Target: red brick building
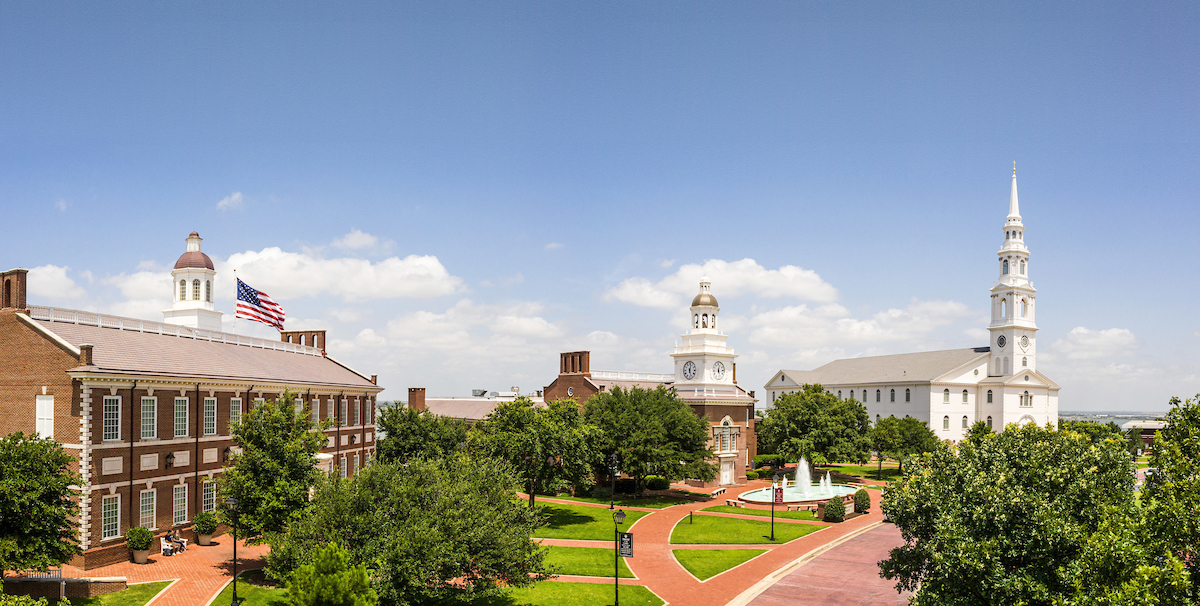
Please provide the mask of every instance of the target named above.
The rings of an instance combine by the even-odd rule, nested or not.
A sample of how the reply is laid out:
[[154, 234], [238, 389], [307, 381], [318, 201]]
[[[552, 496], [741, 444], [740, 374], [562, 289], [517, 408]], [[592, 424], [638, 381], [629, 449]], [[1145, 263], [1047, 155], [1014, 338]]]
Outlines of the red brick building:
[[172, 324], [32, 305], [26, 303], [27, 270], [17, 269], [0, 274], [3, 289], [0, 313], [0, 434], [19, 432], [53, 437], [78, 458], [78, 470], [82, 477], [80, 535], [84, 554], [71, 564], [89, 569], [129, 558], [123, 535], [130, 526], [146, 526], [160, 536], [168, 531], [189, 531], [195, 512], [212, 510], [218, 505], [214, 479], [219, 476], [233, 448], [229, 426], [259, 402], [274, 399], [290, 389], [313, 418], [333, 421], [319, 462], [348, 477], [364, 464], [374, 450], [377, 387], [374, 376], [363, 375], [331, 359], [324, 350], [325, 331], [285, 331], [278, 342]]

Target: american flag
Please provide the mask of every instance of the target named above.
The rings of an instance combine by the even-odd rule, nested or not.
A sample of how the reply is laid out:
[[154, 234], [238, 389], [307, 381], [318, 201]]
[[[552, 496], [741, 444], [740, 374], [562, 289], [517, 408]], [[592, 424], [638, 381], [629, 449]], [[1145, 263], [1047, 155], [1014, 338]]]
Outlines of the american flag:
[[237, 281], [237, 308], [236, 317], [260, 322], [274, 327], [282, 332], [284, 325], [285, 313], [282, 307], [276, 303], [265, 293], [254, 289], [239, 279]]

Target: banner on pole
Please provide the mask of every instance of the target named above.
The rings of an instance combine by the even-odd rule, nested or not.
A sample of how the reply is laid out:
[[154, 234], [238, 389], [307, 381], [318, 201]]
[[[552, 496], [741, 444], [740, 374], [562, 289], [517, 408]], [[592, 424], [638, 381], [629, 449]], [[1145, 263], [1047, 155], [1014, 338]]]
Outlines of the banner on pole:
[[618, 555], [621, 557], [633, 557], [633, 542], [632, 533], [626, 532], [619, 532], [619, 551]]
[[783, 497], [783, 487], [775, 487], [773, 496], [774, 498], [774, 503], [781, 506], [784, 502]]

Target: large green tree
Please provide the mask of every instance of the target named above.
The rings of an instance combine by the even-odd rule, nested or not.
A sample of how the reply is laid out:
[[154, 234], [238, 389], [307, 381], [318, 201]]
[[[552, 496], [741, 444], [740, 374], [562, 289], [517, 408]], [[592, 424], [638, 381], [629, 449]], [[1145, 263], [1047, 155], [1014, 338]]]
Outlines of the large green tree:
[[882, 462], [887, 458], [892, 458], [898, 460], [903, 447], [902, 436], [900, 430], [900, 420], [893, 416], [881, 419], [870, 428], [869, 435], [872, 450], [876, 453], [878, 463], [877, 474], [877, 479], [882, 480]]
[[777, 453], [794, 462], [805, 456], [814, 465], [842, 462], [864, 463], [869, 460], [872, 444], [869, 434], [870, 426], [869, 416], [863, 404], [853, 399], [841, 400], [819, 385], [804, 385], [797, 393], [786, 394], [778, 398], [759, 427], [759, 434], [775, 447]]
[[1113, 438], [1124, 439], [1119, 426], [1115, 423], [1111, 421], [1103, 424], [1096, 421], [1077, 421], [1065, 420], [1059, 419], [1059, 430], [1076, 432], [1084, 435], [1093, 442], [1098, 442]]
[[254, 542], [260, 542], [265, 534], [282, 531], [290, 521], [304, 516], [310, 490], [322, 474], [315, 466], [315, 455], [328, 443], [323, 431], [329, 424], [328, 419], [319, 425], [313, 423], [308, 408], [297, 411], [294, 404], [295, 394], [288, 390], [277, 400], [267, 401], [249, 411], [232, 429], [233, 441], [241, 450], [231, 456], [232, 463], [218, 479], [220, 495], [236, 497], [239, 503], [239, 534]]
[[1200, 395], [1183, 402], [1178, 398], [1171, 398], [1171, 407], [1165, 419], [1167, 425], [1156, 433], [1150, 463], [1154, 471], [1147, 480], [1142, 501], [1145, 508], [1149, 534], [1161, 550], [1177, 555], [1185, 564], [1191, 579], [1193, 604], [1197, 601], [1196, 587], [1200, 587]]
[[557, 400], [540, 407], [527, 398], [521, 397], [513, 401], [501, 403], [483, 420], [476, 425], [469, 438], [471, 449], [480, 455], [498, 458], [510, 462], [533, 507], [537, 492], [555, 494], [559, 488], [587, 482], [589, 470], [599, 461], [598, 443], [600, 430], [584, 421], [574, 400]]
[[695, 479], [709, 481], [716, 477], [717, 469], [712, 461], [713, 453], [708, 444], [710, 437], [709, 422], [698, 415], [672, 391], [661, 386], [650, 390], [635, 387], [627, 390], [619, 387], [592, 396], [585, 404], [585, 420], [601, 429], [599, 448], [606, 462], [615, 453], [620, 463], [620, 470], [634, 479], [638, 494], [645, 490], [645, 477], [652, 474], [664, 476], [670, 480]]
[[300, 566], [293, 573], [287, 588], [289, 606], [374, 606], [378, 601], [378, 596], [370, 586], [366, 565], [349, 566], [347, 552], [334, 542], [316, 549], [312, 563]]
[[900, 471], [903, 472], [905, 462], [908, 458], [925, 454], [934, 451], [940, 443], [936, 436], [926, 423], [914, 417], [906, 416], [900, 419], [897, 427], [900, 434], [900, 449], [894, 453], [893, 458], [897, 459], [900, 464]]
[[70, 466], [77, 460], [63, 451], [61, 444], [51, 439], [25, 435], [19, 432], [0, 438], [0, 571], [30, 569], [43, 570], [60, 565], [81, 552], [78, 542], [77, 524], [80, 508], [76, 500], [79, 495], [71, 486], [83, 483]]
[[882, 575], [898, 581], [897, 587], [915, 592], [913, 605], [1025, 605], [1048, 604], [1074, 596], [1074, 579], [1071, 570], [1090, 538], [1113, 510], [1126, 511], [1132, 506], [1133, 467], [1121, 441], [1114, 439], [1095, 443], [1083, 434], [1014, 424], [990, 438], [965, 442], [956, 450], [941, 443], [930, 453], [910, 460], [908, 473], [885, 488], [882, 509], [899, 526], [906, 544], [891, 551], [889, 558], [881, 563]]
[[291, 522], [286, 533], [272, 535], [268, 575], [279, 580], [289, 579], [295, 570], [311, 562], [318, 547], [334, 542], [347, 550], [350, 566], [365, 565], [381, 603], [401, 606], [448, 602], [466, 603], [502, 594], [504, 587], [521, 587], [546, 578], [544, 559], [546, 550], [531, 539], [533, 531], [544, 523], [538, 511], [512, 499], [512, 495], [520, 484], [510, 464], [493, 458], [476, 458], [461, 452], [439, 459], [415, 459], [404, 465], [377, 463], [367, 467], [347, 481], [326, 477], [319, 482], [308, 514]]
[[436, 415], [427, 411], [421, 411], [405, 406], [393, 405], [383, 409], [377, 421], [377, 426], [382, 437], [377, 444], [376, 457], [378, 461], [403, 463], [415, 458], [435, 458], [445, 456], [459, 450], [467, 438], [468, 428], [464, 420]]

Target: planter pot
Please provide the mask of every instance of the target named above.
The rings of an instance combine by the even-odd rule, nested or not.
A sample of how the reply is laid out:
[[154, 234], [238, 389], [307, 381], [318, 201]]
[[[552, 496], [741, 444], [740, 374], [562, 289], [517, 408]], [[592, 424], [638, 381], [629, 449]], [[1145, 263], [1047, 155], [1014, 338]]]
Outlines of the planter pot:
[[212, 534], [197, 534], [197, 543], [201, 546], [210, 546], [211, 544]]
[[145, 564], [147, 563], [150, 550], [146, 549], [147, 550], [133, 550], [133, 559], [135, 563], [140, 564]]

